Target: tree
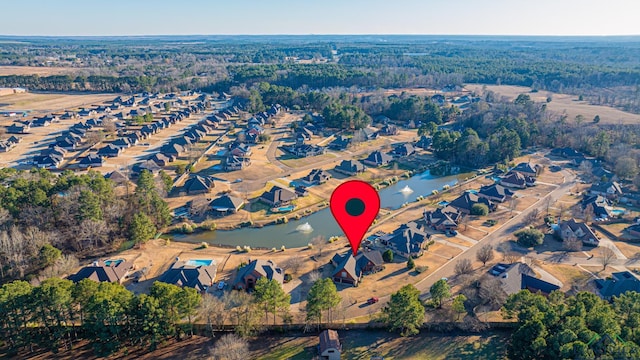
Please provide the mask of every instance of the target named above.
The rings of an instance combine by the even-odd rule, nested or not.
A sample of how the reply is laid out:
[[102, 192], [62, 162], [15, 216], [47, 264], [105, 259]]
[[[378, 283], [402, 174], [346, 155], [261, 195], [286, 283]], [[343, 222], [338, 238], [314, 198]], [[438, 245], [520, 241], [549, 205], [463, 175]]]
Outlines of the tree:
[[393, 262], [393, 251], [390, 249], [388, 249], [383, 252], [382, 257], [385, 262], [389, 263]]
[[215, 344], [210, 353], [214, 360], [244, 360], [250, 358], [249, 344], [246, 340], [234, 334], [225, 334]]
[[595, 115], [595, 117], [593, 119], [593, 123], [597, 124], [598, 123], [600, 122], [600, 117], [599, 115]]
[[476, 255], [476, 259], [484, 264], [482, 265], [485, 266], [487, 262], [491, 261], [494, 257], [494, 251], [492, 246], [488, 244], [486, 244], [479, 249]]
[[423, 135], [427, 136], [431, 135], [436, 132], [438, 128], [436, 123], [432, 122], [428, 122], [423, 124], [418, 128], [418, 133], [417, 131], [418, 136], [423, 136]]
[[525, 247], [530, 247], [540, 245], [543, 243], [544, 235], [543, 233], [536, 229], [529, 228], [525, 229], [519, 231], [514, 234], [517, 238], [517, 243]]
[[410, 255], [407, 261], [406, 265], [409, 270], [414, 269], [416, 265], [412, 257]]
[[228, 317], [228, 312], [222, 299], [216, 296], [209, 294], [204, 294], [198, 310], [199, 315], [206, 320], [207, 327], [213, 338], [214, 331], [217, 329], [221, 329]]
[[626, 156], [616, 159], [615, 166], [614, 170], [616, 174], [621, 178], [626, 179], [632, 179], [638, 172], [638, 168], [636, 160], [631, 157]]
[[303, 264], [303, 259], [298, 256], [294, 256], [289, 258], [282, 265], [285, 270], [289, 270], [292, 274], [297, 274]]
[[340, 295], [337, 292], [336, 286], [330, 278], [325, 278], [315, 282], [309, 291], [307, 298], [307, 303], [306, 307], [307, 315], [307, 321], [316, 321], [319, 327], [322, 322], [322, 312], [327, 310], [330, 318], [330, 311], [340, 303], [341, 299]]
[[615, 253], [610, 247], [606, 246], [607, 247], [602, 247], [600, 250], [600, 262], [603, 266], [603, 270], [606, 270], [607, 266], [611, 264], [616, 258], [616, 254]]
[[563, 248], [567, 251], [580, 251], [582, 248], [582, 241], [576, 237], [574, 236], [569, 236], [571, 237], [566, 237], [563, 241]]
[[261, 277], [255, 284], [254, 297], [256, 303], [265, 310], [265, 323], [268, 319], [268, 315], [269, 313], [273, 314], [273, 323], [276, 324], [276, 316], [279, 311], [284, 314], [288, 314], [291, 297], [290, 295], [285, 293], [280, 284], [275, 280], [270, 280], [265, 277]]
[[164, 170], [160, 170], [159, 175], [160, 178], [163, 185], [163, 189], [166, 194], [169, 194], [173, 186], [173, 180], [171, 176], [167, 174]]
[[540, 213], [538, 209], [534, 208], [525, 215], [523, 219], [523, 223], [526, 225], [530, 225], [536, 223], [540, 217]]
[[464, 303], [467, 299], [465, 295], [461, 294], [454, 298], [451, 307], [452, 311], [456, 314], [456, 320], [459, 320], [460, 315], [466, 313], [466, 309], [464, 305]]
[[42, 265], [45, 267], [51, 266], [61, 257], [62, 253], [61, 251], [50, 244], [46, 244], [39, 250], [39, 257]]
[[432, 301], [436, 304], [438, 308], [441, 308], [443, 301], [451, 296], [450, 289], [449, 285], [445, 279], [440, 279], [433, 284], [430, 288], [430, 292]]
[[316, 236], [312, 239], [311, 243], [318, 251], [318, 257], [322, 257], [323, 251], [323, 250], [326, 246], [328, 243], [325, 237], [323, 236]]
[[477, 203], [473, 205], [472, 204], [471, 212], [470, 210], [471, 215], [485, 216], [489, 214], [489, 209], [487, 205], [482, 203]]
[[455, 274], [459, 276], [460, 275], [464, 275], [473, 273], [473, 268], [472, 264], [470, 260], [465, 258], [458, 261], [455, 266]]
[[132, 221], [129, 228], [129, 238], [136, 243], [145, 242], [155, 236], [157, 229], [153, 223], [146, 214], [142, 212], [137, 212], [139, 213], [134, 214]]
[[391, 295], [390, 302], [382, 309], [382, 320], [388, 326], [390, 331], [400, 331], [401, 336], [406, 336], [418, 334], [420, 326], [424, 323], [424, 307], [419, 299], [420, 291], [410, 284], [404, 286], [397, 292]]

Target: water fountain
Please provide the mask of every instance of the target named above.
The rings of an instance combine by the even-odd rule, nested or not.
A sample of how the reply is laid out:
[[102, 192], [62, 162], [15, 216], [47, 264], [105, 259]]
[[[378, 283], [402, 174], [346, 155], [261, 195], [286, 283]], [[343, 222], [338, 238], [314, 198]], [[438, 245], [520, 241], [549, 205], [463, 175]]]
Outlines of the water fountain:
[[406, 195], [412, 193], [413, 191], [407, 184], [405, 187], [400, 190], [400, 192], [401, 192]]
[[305, 223], [296, 227], [296, 230], [303, 233], [310, 233], [314, 230], [308, 222]]

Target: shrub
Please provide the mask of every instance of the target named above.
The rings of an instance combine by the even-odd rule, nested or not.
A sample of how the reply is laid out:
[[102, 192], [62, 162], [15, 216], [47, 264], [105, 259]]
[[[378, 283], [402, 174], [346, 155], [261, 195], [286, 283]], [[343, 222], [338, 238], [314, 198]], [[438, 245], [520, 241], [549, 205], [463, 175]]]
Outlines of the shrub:
[[517, 242], [521, 245], [526, 247], [530, 247], [543, 244], [544, 234], [536, 229], [528, 228], [530, 229], [524, 229], [519, 231], [514, 234], [517, 238]]
[[382, 256], [383, 260], [388, 263], [392, 262], [393, 260], [393, 254], [392, 250], [388, 249], [382, 254]]
[[415, 268], [415, 271], [418, 273], [422, 273], [428, 270], [430, 268], [427, 266], [419, 266]]
[[202, 242], [201, 244], [201, 248], [204, 249], [205, 249], [209, 247], [209, 244], [205, 242]]
[[281, 251], [285, 251], [286, 249], [287, 248], [283, 245], [282, 244]]
[[470, 210], [471, 215], [475, 215], [484, 216], [488, 215], [489, 211], [488, 206], [485, 204], [477, 203], [472, 206], [471, 211]]
[[291, 281], [292, 279], [292, 275], [287, 273], [284, 276], [284, 282], [287, 283]]
[[313, 244], [312, 243], [308, 243], [307, 245], [307, 249], [313, 249]]
[[412, 257], [409, 257], [408, 261], [407, 262], [407, 268], [410, 269], [414, 269], [415, 267], [415, 263]]
[[198, 228], [205, 231], [212, 231], [216, 230], [217, 227], [215, 223], [211, 221], [209, 221], [201, 224], [200, 224]]

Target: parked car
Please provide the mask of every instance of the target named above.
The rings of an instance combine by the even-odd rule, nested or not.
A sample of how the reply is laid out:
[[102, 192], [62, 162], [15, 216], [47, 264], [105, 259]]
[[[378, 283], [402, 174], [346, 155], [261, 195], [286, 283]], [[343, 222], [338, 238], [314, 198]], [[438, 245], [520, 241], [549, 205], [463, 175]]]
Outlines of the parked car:
[[226, 285], [227, 284], [223, 281], [220, 281], [217, 286], [218, 290], [223, 290]]
[[378, 297], [372, 297], [367, 300], [367, 304], [371, 305], [372, 304], [376, 303], [380, 300], [379, 299]]

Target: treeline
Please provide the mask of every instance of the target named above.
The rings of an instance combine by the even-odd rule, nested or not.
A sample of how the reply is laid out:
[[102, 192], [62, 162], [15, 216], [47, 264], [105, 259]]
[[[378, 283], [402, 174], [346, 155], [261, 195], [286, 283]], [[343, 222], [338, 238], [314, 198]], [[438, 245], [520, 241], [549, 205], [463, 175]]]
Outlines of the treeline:
[[[52, 277], [35, 287], [24, 281], [16, 281], [3, 285], [0, 289], [0, 338], [9, 355], [43, 350], [55, 353], [71, 349], [74, 342], [80, 339], [88, 340], [93, 346], [96, 356], [106, 356], [115, 352], [126, 346], [147, 347], [153, 349], [168, 338], [181, 336], [186, 333], [193, 334], [191, 325], [202, 298], [196, 289], [157, 282], [152, 285], [148, 295], [144, 294], [136, 296], [120, 284], [104, 282], [100, 283], [85, 279], [77, 283]], [[188, 322], [185, 327], [183, 319]]]
[[166, 91], [172, 89], [175, 85], [175, 81], [171, 78], [151, 76], [96, 76], [98, 75], [84, 76], [54, 75], [41, 77], [37, 75], [9, 75], [5, 76], [0, 76], [0, 87], [22, 87], [30, 90], [51, 91], [80, 91], [126, 93], [132, 92], [155, 91]]
[[526, 291], [522, 291], [509, 296], [502, 310], [505, 318], [517, 318], [517, 327], [508, 346], [509, 359], [535, 360], [555, 359], [640, 359], [640, 293], [629, 292], [614, 298], [611, 303], [601, 299], [593, 293], [584, 292], [568, 297], [559, 292], [554, 292], [548, 297]]
[[7, 278], [22, 278], [66, 259], [60, 256], [43, 262], [40, 253], [47, 244], [66, 253], [82, 257], [98, 255], [110, 251], [126, 239], [136, 242], [146, 241], [154, 236], [158, 230], [168, 225], [171, 219], [169, 208], [161, 196], [168, 186], [167, 175], [160, 176], [157, 180], [147, 171], [142, 172], [133, 191], [134, 184], [126, 184], [127, 192], [122, 196], [116, 195], [114, 182], [91, 170], [87, 174], [77, 175], [67, 170], [58, 176], [45, 169], [33, 169], [27, 172], [8, 168], [0, 170], [0, 182], [5, 185], [0, 187], [0, 280]]

